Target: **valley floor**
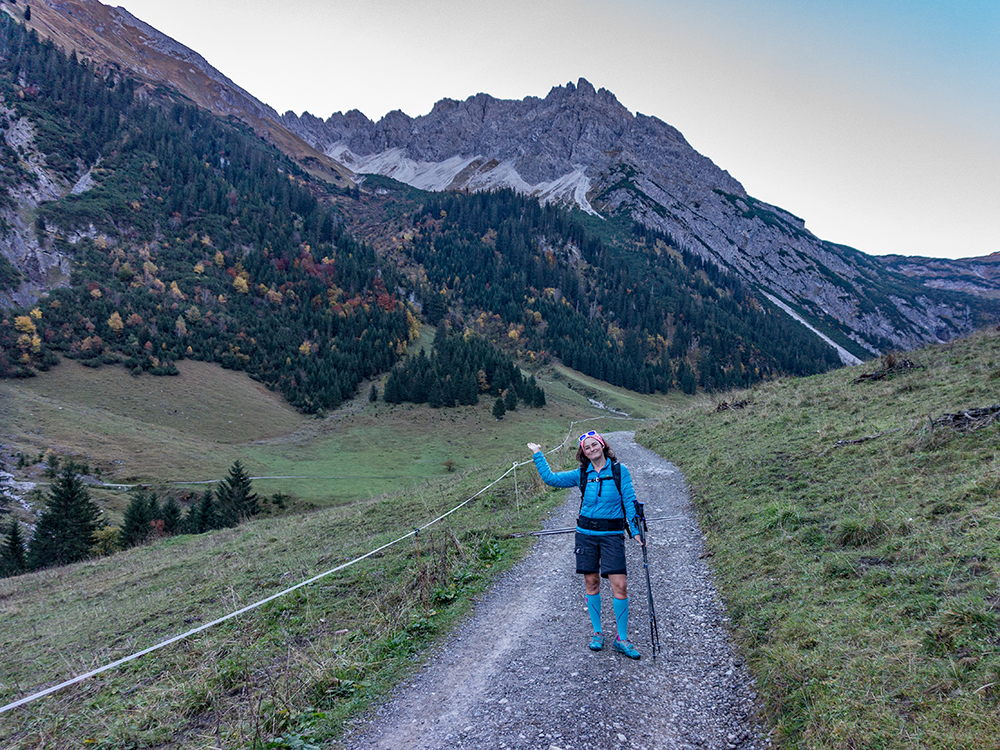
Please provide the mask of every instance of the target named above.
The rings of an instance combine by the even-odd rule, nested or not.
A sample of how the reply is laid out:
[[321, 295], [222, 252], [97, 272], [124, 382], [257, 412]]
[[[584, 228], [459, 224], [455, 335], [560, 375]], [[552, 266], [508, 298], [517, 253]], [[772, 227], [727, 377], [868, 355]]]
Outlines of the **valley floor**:
[[[484, 597], [469, 620], [432, 653], [426, 665], [386, 703], [349, 728], [341, 747], [434, 750], [457, 748], [545, 748], [563, 750], [594, 748], [738, 748], [749, 750], [768, 746], [754, 722], [755, 700], [752, 681], [729, 641], [725, 612], [702, 554], [702, 539], [683, 478], [673, 465], [634, 443], [632, 433], [612, 433], [609, 439], [621, 461], [630, 468], [639, 500], [645, 503], [649, 523], [649, 558], [662, 651], [655, 661], [651, 658], [646, 590], [640, 548], [633, 542], [627, 542], [631, 612], [630, 637], [644, 655], [634, 663], [609, 648], [615, 625], [607, 583], [602, 592], [607, 648], [596, 654], [586, 648], [591, 634], [580, 576], [574, 574], [572, 533], [542, 536], [527, 559], [505, 576]], [[572, 489], [564, 506], [550, 519], [549, 528], [572, 527], [580, 498]]]

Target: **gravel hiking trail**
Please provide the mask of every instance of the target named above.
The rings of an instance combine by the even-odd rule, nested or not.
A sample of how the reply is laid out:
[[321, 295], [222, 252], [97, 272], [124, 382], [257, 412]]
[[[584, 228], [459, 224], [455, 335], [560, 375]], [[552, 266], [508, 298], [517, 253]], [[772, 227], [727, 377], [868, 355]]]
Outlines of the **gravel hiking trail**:
[[[384, 702], [348, 726], [338, 748], [396, 750], [539, 748], [546, 750], [625, 749], [756, 749], [770, 746], [755, 721], [754, 685], [729, 640], [726, 616], [703, 554], [702, 538], [682, 475], [673, 465], [634, 442], [633, 432], [606, 435], [621, 462], [631, 471], [638, 499], [644, 504], [649, 521], [649, 563], [661, 648], [655, 661], [651, 657], [646, 585], [640, 545], [626, 539], [630, 609], [629, 637], [642, 653], [640, 661], [629, 660], [609, 647], [615, 629], [610, 587], [602, 582], [603, 625], [608, 645], [599, 653], [587, 649], [592, 632], [586, 609], [582, 577], [575, 573], [573, 533], [542, 536], [526, 559], [498, 580], [478, 602], [469, 618], [431, 652], [425, 664]], [[565, 503], [548, 519], [547, 529], [573, 527], [579, 508], [579, 491], [570, 489]]]

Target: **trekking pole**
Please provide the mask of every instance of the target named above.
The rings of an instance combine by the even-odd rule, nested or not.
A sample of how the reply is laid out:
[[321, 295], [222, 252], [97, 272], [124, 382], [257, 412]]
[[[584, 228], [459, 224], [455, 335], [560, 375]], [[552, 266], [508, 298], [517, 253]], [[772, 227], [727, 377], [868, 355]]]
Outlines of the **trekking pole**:
[[649, 569], [646, 534], [647, 528], [643, 504], [636, 500], [637, 523], [641, 542], [647, 590], [648, 607], [650, 626], [651, 650], [654, 662], [657, 652], [661, 650], [659, 639], [658, 630], [653, 599], [651, 591], [651, 583]]

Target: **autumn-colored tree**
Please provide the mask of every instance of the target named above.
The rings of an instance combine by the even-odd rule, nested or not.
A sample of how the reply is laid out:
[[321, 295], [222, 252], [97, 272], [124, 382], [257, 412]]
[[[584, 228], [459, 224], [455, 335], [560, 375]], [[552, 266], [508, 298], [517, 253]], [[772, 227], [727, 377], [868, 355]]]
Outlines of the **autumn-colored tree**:
[[16, 331], [26, 334], [34, 334], [36, 330], [35, 324], [30, 315], [23, 315], [21, 316], [16, 316], [14, 322]]

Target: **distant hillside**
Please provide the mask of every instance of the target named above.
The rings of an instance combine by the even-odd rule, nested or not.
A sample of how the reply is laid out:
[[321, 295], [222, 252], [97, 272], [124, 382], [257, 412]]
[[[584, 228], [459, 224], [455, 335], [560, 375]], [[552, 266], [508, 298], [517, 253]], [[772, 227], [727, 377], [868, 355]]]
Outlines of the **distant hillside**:
[[[642, 392], [723, 388], [782, 374], [809, 374], [837, 365], [835, 352], [739, 283], [689, 253], [678, 251], [673, 240], [627, 222], [594, 221], [508, 193], [441, 198], [385, 184], [364, 197], [355, 189], [338, 191], [316, 181], [237, 122], [225, 121], [161, 92], [154, 97], [127, 78], [69, 58], [2, 16], [0, 45], [22, 51], [0, 68], [6, 143], [18, 155], [6, 176], [9, 264], [7, 296], [29, 306], [0, 325], [0, 372], [23, 376], [55, 365], [57, 352], [91, 365], [122, 364], [137, 373], [170, 374], [180, 357], [211, 361], [249, 372], [306, 413], [333, 408], [355, 393], [358, 382], [389, 370], [418, 329], [416, 315], [480, 334], [517, 358], [541, 363], [553, 355], [589, 375]], [[345, 218], [362, 233], [375, 225], [383, 235], [380, 255], [348, 234]], [[35, 260], [57, 258], [61, 275], [40, 305], [30, 305], [53, 279]]]
[[923, 258], [894, 255], [883, 256], [878, 259], [894, 272], [914, 278], [927, 287], [967, 293], [975, 296], [995, 299], [1000, 298], [1000, 253], [995, 253], [988, 256], [958, 259]]
[[35, 0], [29, 3], [9, 4], [0, 1], [0, 9], [19, 19], [23, 18], [23, 7], [31, 5], [31, 19], [27, 25], [68, 53], [74, 52], [105, 73], [123, 73], [152, 88], [166, 87], [177, 91], [187, 100], [217, 115], [240, 119], [266, 140], [275, 145], [310, 173], [340, 187], [352, 185], [352, 174], [338, 163], [317, 151], [281, 124], [275, 111], [252, 96], [211, 65], [200, 55], [131, 15], [126, 9], [102, 4], [96, 0]]
[[530, 362], [554, 356], [583, 373], [640, 392], [714, 390], [748, 384], [780, 374], [810, 375], [838, 365], [837, 353], [739, 282], [693, 254], [678, 251], [670, 238], [628, 222], [609, 226], [507, 191], [469, 196], [450, 194], [427, 198], [409, 230], [403, 233], [396, 252], [421, 269], [424, 279], [419, 288], [424, 313], [432, 323], [443, 316], [458, 317], [464, 325], [500, 341], [507, 350]]
[[482, 93], [462, 101], [442, 100], [426, 115], [412, 118], [396, 110], [374, 123], [359, 112], [336, 113], [324, 121], [305, 113], [300, 117], [286, 112], [281, 121], [309, 142], [357, 172], [387, 175], [421, 189], [487, 191], [507, 187], [545, 202], [573, 206], [597, 217], [625, 217], [674, 238], [677, 247], [704, 259], [762, 293], [770, 294], [826, 335], [837, 332], [853, 341], [852, 351], [866, 355], [966, 334], [1000, 309], [994, 299], [965, 293], [1000, 289], [995, 281], [983, 281], [979, 288], [920, 283], [919, 272], [910, 275], [858, 251], [815, 237], [803, 219], [749, 195], [735, 178], [693, 149], [679, 131], [655, 117], [632, 113], [609, 92], [582, 80], [553, 88], [546, 97], [503, 101]]

